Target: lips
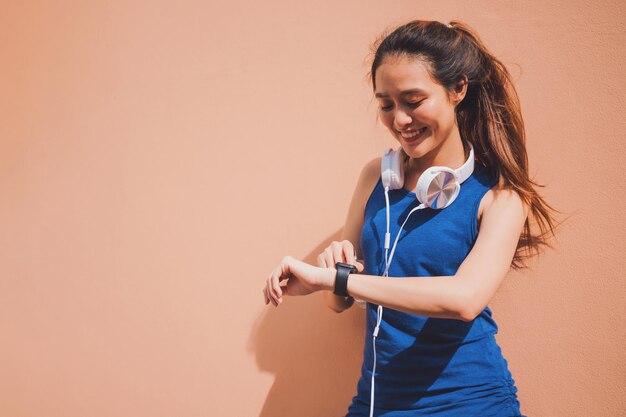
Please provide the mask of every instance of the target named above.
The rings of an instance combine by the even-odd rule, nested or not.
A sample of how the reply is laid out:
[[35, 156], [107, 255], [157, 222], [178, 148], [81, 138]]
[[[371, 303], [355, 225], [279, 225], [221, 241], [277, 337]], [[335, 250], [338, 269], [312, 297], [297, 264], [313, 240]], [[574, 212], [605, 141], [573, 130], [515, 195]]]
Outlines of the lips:
[[[427, 127], [423, 127], [422, 129], [416, 131], [406, 132], [402, 132], [400, 135], [403, 140], [408, 143], [412, 143], [417, 141], [423, 138], [429, 129]], [[401, 134], [404, 133], [412, 133], [414, 134], [416, 132], [421, 132], [415, 136], [410, 137], [406, 137]]]

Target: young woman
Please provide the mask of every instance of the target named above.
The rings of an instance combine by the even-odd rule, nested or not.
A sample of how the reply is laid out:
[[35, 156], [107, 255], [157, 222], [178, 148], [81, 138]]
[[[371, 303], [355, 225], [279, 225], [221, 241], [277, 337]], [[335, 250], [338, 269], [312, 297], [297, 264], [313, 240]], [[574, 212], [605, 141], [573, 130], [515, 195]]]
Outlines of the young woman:
[[[280, 305], [283, 295], [303, 295], [322, 290], [327, 305], [338, 313], [350, 307], [356, 299], [367, 304], [367, 328], [361, 377], [346, 417], [383, 415], [387, 417], [432, 416], [521, 417], [515, 382], [494, 336], [498, 329], [488, 305], [510, 268], [525, 268], [523, 261], [538, 253], [557, 228], [552, 209], [533, 188], [540, 185], [529, 179], [524, 127], [518, 98], [507, 68], [489, 52], [473, 30], [458, 20], [449, 24], [417, 20], [404, 24], [376, 42], [370, 76], [381, 120], [399, 145], [397, 151], [387, 152], [364, 166], [353, 196], [341, 240], [334, 242], [319, 255], [317, 267], [287, 256], [270, 274], [263, 290], [266, 304]], [[357, 266], [355, 274], [336, 262]], [[539, 234], [530, 228], [531, 219], [539, 226]]]

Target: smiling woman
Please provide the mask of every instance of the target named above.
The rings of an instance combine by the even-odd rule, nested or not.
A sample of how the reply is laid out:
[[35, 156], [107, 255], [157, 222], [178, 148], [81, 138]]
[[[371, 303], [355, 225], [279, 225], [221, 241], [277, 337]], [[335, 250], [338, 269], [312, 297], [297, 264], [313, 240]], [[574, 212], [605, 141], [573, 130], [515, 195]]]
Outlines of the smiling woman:
[[[556, 227], [552, 209], [533, 188], [537, 185], [529, 178], [524, 129], [518, 98], [506, 67], [489, 52], [477, 36], [467, 25], [455, 20], [449, 26], [440, 22], [416, 20], [406, 23], [377, 41], [370, 75], [375, 97], [379, 104], [379, 118], [400, 147], [368, 162], [360, 174], [340, 241], [334, 242], [319, 255], [317, 268], [288, 256], [272, 271], [263, 290], [266, 303], [280, 304], [283, 295], [303, 295], [323, 290], [326, 303], [337, 313], [349, 308], [355, 299], [366, 304], [367, 324], [362, 373], [346, 417], [374, 416], [403, 417], [422, 415], [445, 417], [468, 416], [495, 417], [522, 416], [515, 382], [494, 335], [499, 331], [488, 304], [511, 268], [524, 268], [524, 260], [536, 253]], [[530, 231], [530, 218], [535, 220], [541, 229], [539, 235]], [[358, 273], [349, 274], [341, 263], [355, 265]]]
[[416, 182], [422, 172], [430, 166], [448, 164], [459, 167], [465, 159], [460, 134], [454, 123], [456, 105], [462, 101], [467, 91], [467, 82], [465, 78], [456, 85], [456, 89], [451, 92], [431, 79], [427, 61], [401, 55], [382, 62], [376, 71], [376, 96], [380, 103], [380, 119], [400, 144], [404, 152], [410, 159], [409, 171], [412, 175], [411, 180]]

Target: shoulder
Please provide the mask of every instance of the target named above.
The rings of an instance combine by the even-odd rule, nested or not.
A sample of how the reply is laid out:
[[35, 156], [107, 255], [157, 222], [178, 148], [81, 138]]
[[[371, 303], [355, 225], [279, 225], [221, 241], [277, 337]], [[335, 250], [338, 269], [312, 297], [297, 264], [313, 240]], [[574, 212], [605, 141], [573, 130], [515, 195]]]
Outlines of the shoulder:
[[361, 174], [364, 191], [369, 195], [378, 181], [380, 177], [381, 173], [381, 157], [376, 157], [364, 165]]
[[381, 157], [378, 157], [371, 160], [364, 165], [361, 171], [357, 186], [356, 192], [355, 194], [359, 196], [359, 199], [364, 210], [368, 198], [374, 189], [381, 175]]
[[362, 258], [361, 250], [359, 245], [361, 229], [363, 224], [365, 208], [367, 202], [375, 186], [380, 175], [380, 162], [381, 158], [375, 158], [363, 166], [355, 188], [346, 219], [346, 223], [341, 235], [341, 240], [349, 240], [354, 246], [355, 250], [360, 258]]
[[378, 180], [381, 174], [381, 157], [376, 157], [364, 165], [362, 169], [361, 175], [366, 182], [373, 183], [375, 184]]
[[481, 200], [478, 212], [478, 220], [479, 224], [486, 214], [504, 210], [512, 210], [521, 209], [525, 218], [527, 217], [529, 209], [522, 199], [518, 192], [512, 188], [497, 182], [492, 188], [487, 191]]

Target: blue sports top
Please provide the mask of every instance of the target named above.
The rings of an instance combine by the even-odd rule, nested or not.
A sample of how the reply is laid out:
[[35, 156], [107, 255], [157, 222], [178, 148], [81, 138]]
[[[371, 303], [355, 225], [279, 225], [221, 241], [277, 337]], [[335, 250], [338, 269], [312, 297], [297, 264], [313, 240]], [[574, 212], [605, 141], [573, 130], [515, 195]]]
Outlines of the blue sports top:
[[[440, 417], [498, 417], [521, 416], [515, 383], [495, 338], [498, 327], [488, 306], [471, 322], [453, 319], [433, 318], [398, 311], [383, 306], [382, 320], [376, 343], [376, 363], [374, 410], [374, 416], [395, 417], [435, 416]], [[402, 230], [388, 273], [389, 277], [408, 277], [453, 276], [472, 248], [477, 237], [477, 214], [480, 201], [485, 194], [497, 181], [477, 162], [473, 174], [461, 184], [461, 189], [455, 201], [448, 207], [440, 210], [428, 208], [413, 212]], [[386, 205], [382, 182], [380, 177], [366, 204], [360, 243], [366, 274], [382, 276], [385, 268], [384, 236], [386, 229]], [[366, 310], [366, 329], [362, 368], [355, 395], [345, 417], [369, 417], [371, 377], [374, 359], [372, 341], [377, 318], [377, 305], [368, 302]], [[415, 193], [400, 189], [389, 191], [391, 243], [395, 240], [397, 233], [410, 210], [420, 204]]]

